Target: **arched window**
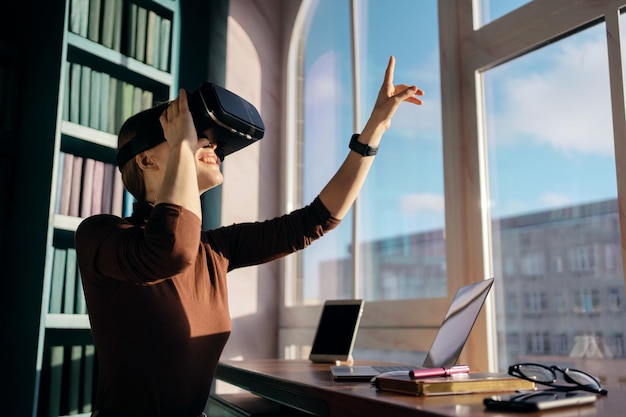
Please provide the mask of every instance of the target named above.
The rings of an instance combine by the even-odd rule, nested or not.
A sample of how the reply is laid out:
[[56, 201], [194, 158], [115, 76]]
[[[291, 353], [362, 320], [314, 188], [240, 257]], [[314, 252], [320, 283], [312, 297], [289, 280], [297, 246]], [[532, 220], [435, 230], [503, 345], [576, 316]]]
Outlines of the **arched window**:
[[[396, 1], [391, 8], [388, 3], [319, 0], [309, 3], [299, 45], [297, 137], [303, 138], [293, 149], [296, 159], [294, 205], [304, 204], [312, 200], [329, 179], [328, 175], [337, 169], [347, 154], [349, 137], [363, 128], [376, 99], [390, 55], [396, 58], [394, 82], [419, 85], [426, 93], [422, 107], [404, 104], [399, 108], [391, 127], [385, 134], [373, 168], [355, 206], [336, 231], [324, 238], [324, 242], [298, 254], [290, 298], [294, 304], [318, 303], [329, 298], [359, 297], [371, 301], [444, 296], [446, 292], [446, 263], [443, 239], [444, 221], [443, 172], [437, 10], [437, 1]], [[410, 18], [410, 24], [400, 24], [397, 11]]]

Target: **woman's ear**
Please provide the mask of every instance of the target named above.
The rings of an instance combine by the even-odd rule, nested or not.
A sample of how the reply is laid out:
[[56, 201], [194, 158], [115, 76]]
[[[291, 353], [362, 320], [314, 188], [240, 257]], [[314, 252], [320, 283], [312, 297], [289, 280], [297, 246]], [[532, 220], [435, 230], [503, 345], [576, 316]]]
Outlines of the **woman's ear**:
[[143, 170], [154, 170], [156, 167], [155, 163], [148, 152], [144, 151], [135, 156], [135, 160], [139, 168]]

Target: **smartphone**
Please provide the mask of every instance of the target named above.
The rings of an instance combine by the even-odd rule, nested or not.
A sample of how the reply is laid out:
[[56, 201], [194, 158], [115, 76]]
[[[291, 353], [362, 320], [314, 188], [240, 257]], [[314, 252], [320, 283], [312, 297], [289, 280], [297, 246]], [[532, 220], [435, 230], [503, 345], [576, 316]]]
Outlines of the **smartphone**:
[[580, 391], [572, 392], [538, 391], [520, 393], [503, 395], [495, 395], [490, 397], [484, 398], [483, 403], [487, 409], [505, 411], [527, 411], [529, 412], [570, 406], [594, 403], [598, 397], [594, 394]]

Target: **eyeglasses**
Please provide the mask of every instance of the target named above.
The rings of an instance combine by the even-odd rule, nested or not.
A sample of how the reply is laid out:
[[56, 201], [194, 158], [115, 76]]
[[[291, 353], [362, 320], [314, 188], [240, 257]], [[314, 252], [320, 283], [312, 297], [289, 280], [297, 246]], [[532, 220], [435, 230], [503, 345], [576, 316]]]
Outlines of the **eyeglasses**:
[[[579, 370], [554, 366], [548, 366], [532, 363], [521, 363], [509, 367], [508, 374], [520, 378], [548, 386], [560, 391], [567, 391], [582, 390], [602, 395], [607, 395], [608, 391], [602, 388], [599, 379], [589, 374]], [[564, 385], [557, 382], [557, 374], [555, 371], [561, 372], [564, 381], [572, 385]]]

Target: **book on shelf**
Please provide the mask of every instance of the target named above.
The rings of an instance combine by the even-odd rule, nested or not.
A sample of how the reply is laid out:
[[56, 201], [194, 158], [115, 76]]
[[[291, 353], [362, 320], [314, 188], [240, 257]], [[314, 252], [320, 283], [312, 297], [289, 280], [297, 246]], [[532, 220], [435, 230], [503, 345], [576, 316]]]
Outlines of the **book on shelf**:
[[59, 153], [58, 162], [57, 174], [56, 185], [56, 193], [54, 201], [54, 213], [60, 213], [61, 207], [61, 191], [63, 186], [62, 181], [63, 183], [63, 176], [65, 160], [64, 155], [62, 151]]
[[80, 271], [77, 267], [77, 275], [76, 279], [77, 287], [75, 304], [76, 302], [76, 314], [87, 314], [86, 302], [85, 299]]
[[93, 390], [95, 374], [95, 345], [84, 345], [83, 372], [82, 397], [82, 412], [85, 413], [91, 412], [93, 408], [92, 405]]
[[70, 82], [69, 93], [65, 99], [69, 101], [69, 121], [75, 123], [80, 123], [80, 104], [81, 96], [80, 98], [81, 75], [82, 67], [80, 64], [72, 62], [67, 64], [71, 66], [70, 75]]
[[77, 217], [85, 217], [102, 213], [122, 215], [123, 209], [123, 186], [120, 173], [114, 164], [68, 153], [60, 152], [59, 157], [63, 162], [59, 175], [58, 204], [58, 209], [57, 213]]
[[64, 346], [51, 346], [49, 349], [49, 366], [48, 373], [49, 377], [48, 392], [48, 417], [55, 417], [59, 416], [61, 412], [63, 378]]
[[132, 58], [136, 58], [137, 27], [137, 14], [138, 8], [137, 4], [130, 2], [127, 3], [126, 18], [127, 19], [126, 26], [126, 55]]
[[89, 9], [89, 0], [71, 0], [70, 11], [70, 16], [69, 27], [70, 31], [84, 37], [88, 37]]
[[118, 93], [118, 81], [115, 77], [110, 77], [109, 82], [109, 90], [107, 122], [107, 128], [104, 130], [109, 133], [115, 133], [118, 127], [117, 122], [116, 112], [117, 106], [117, 102], [116, 98]]
[[69, 214], [71, 216], [78, 217], [80, 214], [81, 186], [82, 182], [83, 162], [83, 157], [73, 155], [73, 165], [70, 189]]
[[100, 212], [103, 213], [112, 213], [113, 186], [114, 177], [115, 173], [115, 166], [112, 164], [104, 163], [103, 169], [102, 192], [102, 198]]
[[102, 76], [101, 77], [101, 72], [92, 69], [89, 89], [87, 92], [89, 99], [89, 127], [96, 129], [100, 129], [101, 121], [100, 123], [102, 97], [100, 97]]
[[145, 63], [152, 66], [157, 67], [160, 61], [159, 54], [160, 51], [159, 40], [161, 29], [161, 17], [154, 10], [149, 10], [148, 13], [146, 45]]
[[172, 21], [166, 18], [162, 18], [160, 24], [161, 24], [160, 31], [160, 40], [159, 47], [160, 47], [158, 68], [164, 71], [168, 71], [169, 67], [170, 48], [171, 42], [171, 29]]
[[103, 6], [102, 41], [101, 43], [108, 48], [121, 53], [121, 48], [123, 9], [123, 4], [122, 0], [103, 0]]
[[63, 88], [64, 93], [63, 97], [62, 120], [70, 120], [70, 99], [69, 101], [70, 94], [71, 72], [71, 63], [68, 62], [64, 67], [64, 90]]
[[80, 93], [80, 99], [79, 103], [80, 107], [80, 114], [79, 121], [81, 125], [86, 126], [90, 126], [90, 103], [91, 101], [89, 95], [90, 95], [91, 75], [92, 69], [87, 66], [81, 66]]
[[114, 30], [115, 19], [114, 15], [115, 11], [115, 4], [114, 0], [102, 0], [102, 31], [101, 44], [107, 47], [112, 49], [114, 36], [113, 34]]
[[90, 158], [84, 158], [83, 170], [82, 175], [82, 185], [80, 199], [80, 217], [85, 218], [91, 216], [91, 208], [93, 189], [94, 180], [94, 176], [95, 160]]
[[109, 107], [110, 94], [111, 76], [107, 73], [103, 72], [99, 74], [101, 78], [100, 83], [100, 90], [98, 96], [100, 103], [100, 112], [99, 119], [100, 123], [97, 129], [108, 133], [109, 117], [110, 112]]
[[379, 376], [376, 380], [375, 385], [377, 389], [384, 391], [388, 391], [417, 396], [446, 395], [491, 392], [501, 392], [521, 390], [531, 390], [535, 388], [534, 382], [529, 381], [514, 377], [504, 373], [486, 373], [472, 372], [468, 374], [458, 374], [446, 377], [438, 377], [418, 379], [411, 379], [408, 374], [405, 376]]
[[147, 109], [151, 108], [154, 104], [154, 99], [153, 94], [151, 91], [147, 90], [143, 90], [142, 97], [142, 109]]
[[88, 24], [87, 37], [91, 40], [95, 42], [100, 42], [100, 38], [101, 12], [101, 0], [89, 0], [88, 17]]
[[76, 295], [77, 260], [76, 248], [66, 248], [66, 259], [64, 283], [63, 313], [68, 314], [76, 314], [76, 307], [75, 303]]
[[81, 372], [83, 356], [83, 346], [79, 345], [75, 345], [68, 347], [68, 358], [69, 363], [67, 389], [67, 415], [75, 415], [79, 413], [81, 408], [80, 400], [81, 394]]
[[123, 0], [115, 0], [114, 9], [114, 15], [113, 38], [113, 44], [112, 49], [118, 52], [121, 52], [123, 24]]
[[122, 213], [122, 217], [128, 217], [132, 215], [135, 199], [130, 192], [129, 192], [125, 190], [124, 193], [123, 204], [124, 204]]
[[63, 307], [65, 272], [67, 260], [67, 253], [66, 249], [60, 248], [53, 248], [52, 268], [50, 288], [48, 312], [51, 313], [61, 313]]
[[104, 180], [105, 162], [98, 160], [94, 160], [93, 183], [91, 199], [91, 206], [90, 215], [93, 215], [103, 213], [103, 209], [102, 205], [104, 189]]
[[121, 173], [116, 166], [114, 170], [113, 185], [113, 189], [111, 207], [111, 213], [117, 216], [122, 217], [124, 210], [124, 198], [125, 192]]
[[141, 62], [145, 62], [146, 52], [146, 46], [148, 14], [148, 10], [144, 7], [138, 6], [137, 9], [137, 14], [135, 51], [135, 58]]

